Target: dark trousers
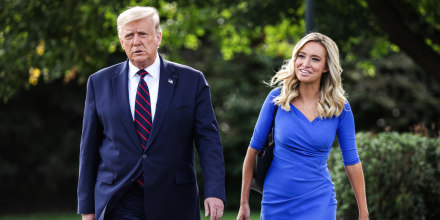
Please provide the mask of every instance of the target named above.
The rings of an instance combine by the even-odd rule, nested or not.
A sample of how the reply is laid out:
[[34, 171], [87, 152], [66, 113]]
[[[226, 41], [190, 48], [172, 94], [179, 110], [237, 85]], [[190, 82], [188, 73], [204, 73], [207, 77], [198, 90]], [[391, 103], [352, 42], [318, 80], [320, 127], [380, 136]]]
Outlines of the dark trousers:
[[144, 209], [144, 195], [143, 188], [138, 184], [135, 181], [119, 199], [111, 200], [107, 207], [108, 208], [105, 215], [105, 220], [146, 220]]

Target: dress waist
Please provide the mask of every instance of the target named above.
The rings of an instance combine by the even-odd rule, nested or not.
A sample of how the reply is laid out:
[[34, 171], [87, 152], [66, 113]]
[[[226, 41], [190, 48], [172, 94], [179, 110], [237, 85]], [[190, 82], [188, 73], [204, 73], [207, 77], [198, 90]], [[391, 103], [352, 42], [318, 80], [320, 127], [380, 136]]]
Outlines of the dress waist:
[[281, 145], [276, 145], [274, 149], [274, 158], [279, 158], [288, 162], [302, 166], [314, 170], [318, 171], [327, 170], [327, 159], [328, 153], [315, 153], [305, 152], [299, 149], [289, 148], [285, 147]]
[[303, 155], [280, 146], [275, 146], [274, 151], [274, 157], [270, 168], [266, 176], [264, 187], [263, 198], [267, 199], [282, 198], [286, 199], [297, 198], [316, 192], [316, 190], [323, 192], [332, 193], [334, 189], [330, 174], [325, 161], [323, 162], [317, 158]]

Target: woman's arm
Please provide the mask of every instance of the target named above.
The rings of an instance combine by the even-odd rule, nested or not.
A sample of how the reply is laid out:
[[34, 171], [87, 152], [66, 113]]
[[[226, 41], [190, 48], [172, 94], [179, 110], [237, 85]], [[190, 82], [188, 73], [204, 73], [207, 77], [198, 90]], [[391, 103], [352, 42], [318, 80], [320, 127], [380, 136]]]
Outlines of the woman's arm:
[[244, 161], [243, 165], [242, 178], [242, 186], [241, 197], [239, 213], [238, 212], [237, 220], [249, 220], [250, 213], [249, 200], [250, 188], [252, 181], [256, 158], [258, 151], [251, 147], [248, 147], [248, 148]]
[[363, 172], [361, 163], [360, 162], [353, 165], [349, 165], [345, 166], [345, 169], [356, 197], [357, 202], [359, 211], [359, 220], [364, 220], [369, 219], [369, 215], [368, 211], [366, 195], [365, 188], [365, 184]]

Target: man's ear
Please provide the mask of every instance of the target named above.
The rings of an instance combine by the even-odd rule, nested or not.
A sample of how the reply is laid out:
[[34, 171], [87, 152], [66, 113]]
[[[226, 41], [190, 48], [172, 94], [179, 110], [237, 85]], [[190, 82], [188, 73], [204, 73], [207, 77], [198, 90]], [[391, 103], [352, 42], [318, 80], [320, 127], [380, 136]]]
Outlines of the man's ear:
[[160, 45], [162, 40], [162, 31], [158, 31], [156, 34], [156, 40], [158, 48], [159, 48]]
[[123, 50], [125, 50], [124, 47], [122, 38], [119, 38], [120, 43]]

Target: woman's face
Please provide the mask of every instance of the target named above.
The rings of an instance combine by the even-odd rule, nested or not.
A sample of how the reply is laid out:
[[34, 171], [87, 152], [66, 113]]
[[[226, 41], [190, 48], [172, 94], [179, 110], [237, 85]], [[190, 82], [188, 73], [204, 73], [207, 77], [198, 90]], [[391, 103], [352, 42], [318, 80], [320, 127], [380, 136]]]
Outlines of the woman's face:
[[317, 42], [310, 41], [303, 46], [299, 51], [297, 57], [295, 61], [295, 69], [296, 75], [298, 79], [301, 83], [320, 83], [320, 81], [322, 74], [328, 72], [328, 68], [326, 64], [326, 50], [324, 46]]

